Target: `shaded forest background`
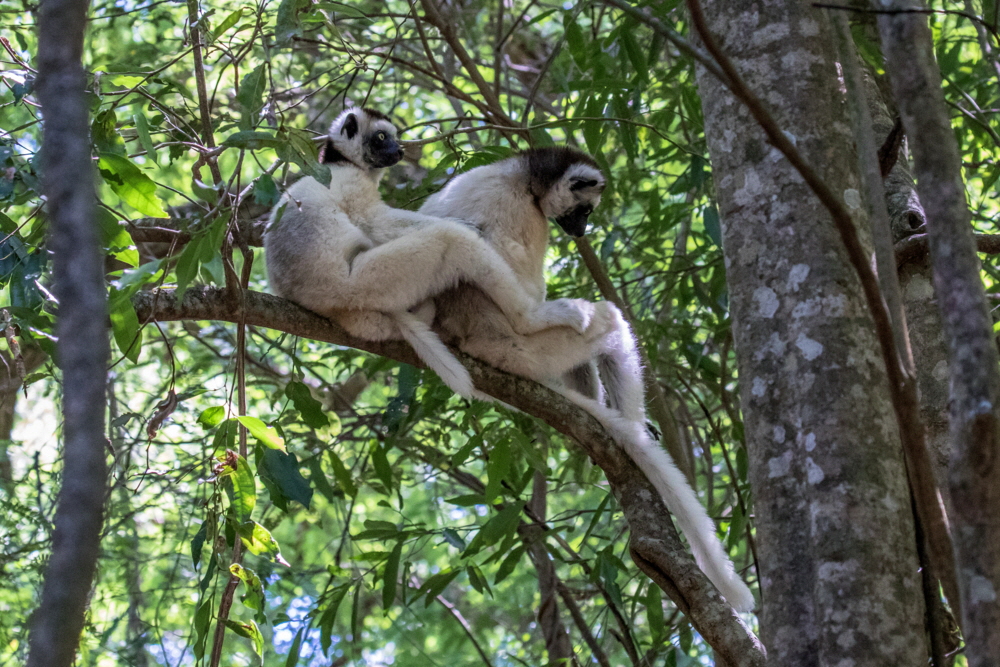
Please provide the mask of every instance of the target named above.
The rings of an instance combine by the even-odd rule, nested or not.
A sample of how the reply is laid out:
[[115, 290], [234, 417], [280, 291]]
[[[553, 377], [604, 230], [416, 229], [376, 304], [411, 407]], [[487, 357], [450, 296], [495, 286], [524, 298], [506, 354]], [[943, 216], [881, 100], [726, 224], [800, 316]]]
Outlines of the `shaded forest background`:
[[[664, 441], [695, 486], [741, 574], [758, 590], [754, 512], [718, 207], [694, 62], [650, 23], [688, 33], [689, 22], [680, 1], [650, 3], [642, 18], [609, 3], [491, 2], [282, 2], [93, 2], [84, 53], [113, 346], [107, 396], [109, 481], [99, 563], [78, 656], [83, 665], [182, 665], [209, 662], [220, 614], [229, 618], [221, 665], [541, 665], [568, 651], [575, 664], [691, 665], [712, 661], [714, 652], [675, 603], [632, 563], [624, 514], [602, 471], [570, 439], [525, 413], [457, 398], [431, 373], [387, 358], [254, 325], [214, 321], [148, 322], [151, 289], [168, 286], [195, 294], [201, 285], [267, 291], [259, 242], [262, 217], [299, 173], [322, 177], [314, 140], [346, 104], [369, 106], [392, 115], [409, 144], [406, 158], [382, 181], [385, 200], [413, 209], [455, 174], [529, 146], [571, 144], [594, 155], [609, 181], [584, 246], [552, 231], [549, 297], [618, 298], [626, 305], [656, 380], [650, 410]], [[0, 390], [0, 664], [26, 660], [28, 623], [39, 599], [61, 474], [60, 376], [54, 366], [54, 311], [38, 159], [41, 117], [35, 93], [36, 13], [21, 3], [2, 1], [0, 122], [0, 257], [6, 334]], [[930, 20], [976, 231], [993, 234], [1000, 151], [996, 3], [936, 3]], [[861, 21], [853, 27], [856, 50], [876, 77], [884, 68], [872, 34]], [[990, 299], [997, 291], [998, 269], [988, 254], [982, 268]], [[225, 601], [231, 572], [239, 582], [231, 612], [219, 612]], [[243, 542], [249, 553], [231, 568], [232, 546]], [[231, 454], [247, 436], [247, 458]]]

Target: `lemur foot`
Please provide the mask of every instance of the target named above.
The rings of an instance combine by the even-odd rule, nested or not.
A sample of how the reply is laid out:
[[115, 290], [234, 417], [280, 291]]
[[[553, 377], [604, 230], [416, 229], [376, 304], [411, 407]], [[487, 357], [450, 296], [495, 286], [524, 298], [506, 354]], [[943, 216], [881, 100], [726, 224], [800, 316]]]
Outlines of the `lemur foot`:
[[520, 322], [514, 323], [515, 329], [519, 334], [526, 335], [553, 327], [566, 326], [581, 334], [585, 332], [590, 324], [595, 312], [595, 304], [582, 299], [559, 299], [544, 302], [531, 312], [526, 314]]

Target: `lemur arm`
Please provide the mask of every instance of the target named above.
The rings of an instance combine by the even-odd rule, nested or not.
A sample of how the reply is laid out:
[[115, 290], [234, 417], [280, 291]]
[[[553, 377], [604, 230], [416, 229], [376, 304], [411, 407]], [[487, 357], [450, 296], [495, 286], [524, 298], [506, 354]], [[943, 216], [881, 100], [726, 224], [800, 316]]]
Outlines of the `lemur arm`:
[[403, 209], [393, 208], [380, 202], [376, 213], [371, 217], [378, 220], [378, 225], [370, 225], [370, 229], [366, 230], [371, 239], [377, 244], [382, 244], [412, 233], [416, 233], [429, 226], [445, 222], [466, 227], [478, 234], [480, 233], [479, 227], [474, 223], [454, 218], [441, 218]]

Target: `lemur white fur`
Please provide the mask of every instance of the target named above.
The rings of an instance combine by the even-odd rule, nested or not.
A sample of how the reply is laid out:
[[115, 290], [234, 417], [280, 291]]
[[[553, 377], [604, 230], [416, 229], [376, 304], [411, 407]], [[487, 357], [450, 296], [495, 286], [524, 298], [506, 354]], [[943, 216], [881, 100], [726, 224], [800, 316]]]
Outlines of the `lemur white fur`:
[[[472, 285], [461, 284], [435, 297], [435, 329], [443, 338], [469, 354], [503, 369], [555, 388], [595, 416], [650, 479], [687, 537], [699, 566], [735, 609], [748, 612], [755, 606], [751, 591], [737, 574], [716, 535], [716, 527], [666, 450], [652, 440], [646, 426], [642, 371], [633, 334], [616, 306], [606, 302], [596, 303], [594, 317], [581, 335], [567, 327], [554, 327], [531, 334], [519, 334], [490, 297]], [[420, 213], [462, 219], [478, 228], [483, 237], [498, 251], [536, 301], [545, 300], [544, 259], [549, 236], [547, 217], [554, 218], [571, 236], [583, 235], [589, 214], [598, 203], [606, 181], [594, 161], [585, 154], [567, 148], [544, 148], [530, 151], [459, 175], [421, 207]], [[598, 367], [607, 393], [606, 400], [595, 372]]]
[[404, 337], [455, 392], [468, 397], [474, 392], [469, 374], [427, 326], [433, 315], [427, 304], [415, 313], [408, 312], [434, 295], [463, 282], [476, 285], [494, 302], [519, 332], [530, 333], [554, 325], [566, 325], [582, 331], [589, 322], [593, 307], [582, 299], [542, 303], [527, 292], [506, 262], [476, 231], [461, 222], [393, 208], [383, 202], [377, 187], [385, 168], [399, 161], [403, 155], [393, 125], [385, 115], [366, 109], [347, 109], [332, 124], [323, 159], [333, 174], [328, 188], [309, 176], [294, 184], [273, 211], [264, 236], [269, 281], [273, 292], [341, 324], [352, 334], [372, 341]]

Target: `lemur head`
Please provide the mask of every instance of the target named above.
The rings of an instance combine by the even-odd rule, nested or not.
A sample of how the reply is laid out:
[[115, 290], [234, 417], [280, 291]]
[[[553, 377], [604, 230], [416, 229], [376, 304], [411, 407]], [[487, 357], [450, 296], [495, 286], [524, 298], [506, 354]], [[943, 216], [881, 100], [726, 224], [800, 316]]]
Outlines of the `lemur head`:
[[605, 184], [605, 179], [593, 158], [585, 153], [568, 147], [546, 147], [529, 150], [522, 154], [527, 162], [531, 192], [544, 215], [555, 220], [565, 232], [575, 237], [584, 236], [589, 215], [599, 203]]
[[365, 108], [355, 108], [343, 111], [332, 124], [321, 158], [322, 163], [350, 163], [363, 170], [371, 172], [395, 165], [403, 156], [403, 149], [397, 139], [397, 130], [388, 117], [380, 112]]

